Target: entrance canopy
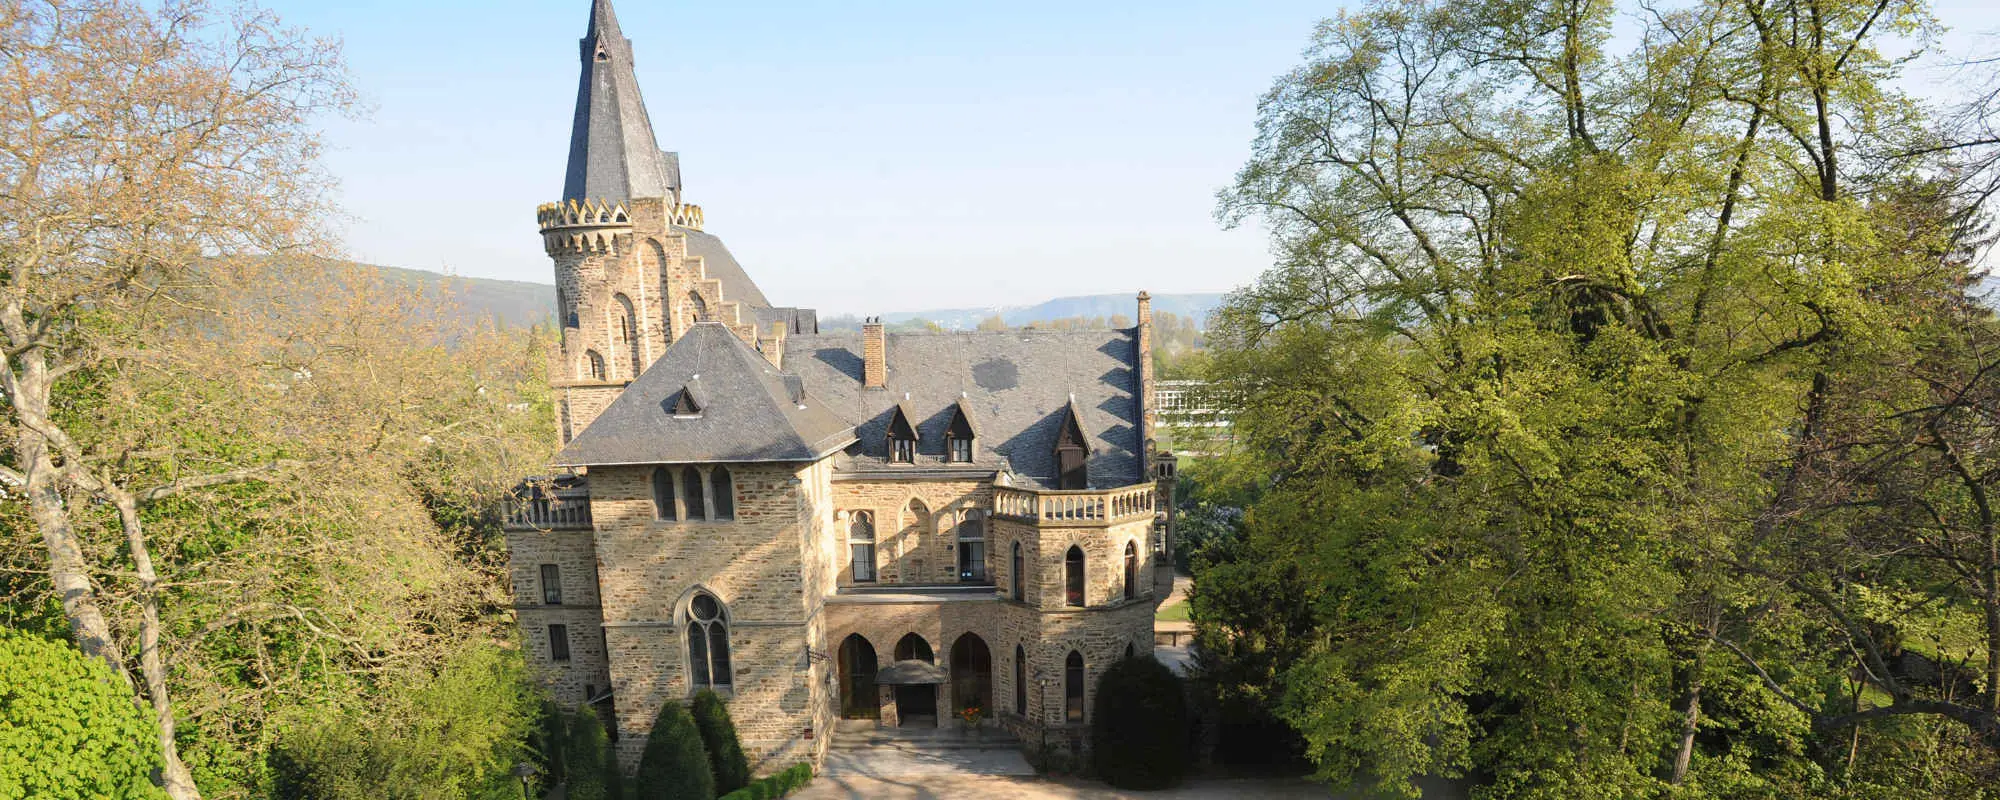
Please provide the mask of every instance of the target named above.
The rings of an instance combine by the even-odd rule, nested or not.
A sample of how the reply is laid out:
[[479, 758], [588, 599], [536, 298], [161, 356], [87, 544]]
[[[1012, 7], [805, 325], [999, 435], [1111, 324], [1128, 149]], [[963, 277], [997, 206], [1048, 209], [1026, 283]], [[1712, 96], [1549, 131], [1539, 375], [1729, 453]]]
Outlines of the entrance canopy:
[[949, 678], [945, 669], [925, 660], [909, 659], [897, 661], [890, 665], [879, 669], [875, 675], [875, 683], [879, 685], [939, 685], [947, 683]]

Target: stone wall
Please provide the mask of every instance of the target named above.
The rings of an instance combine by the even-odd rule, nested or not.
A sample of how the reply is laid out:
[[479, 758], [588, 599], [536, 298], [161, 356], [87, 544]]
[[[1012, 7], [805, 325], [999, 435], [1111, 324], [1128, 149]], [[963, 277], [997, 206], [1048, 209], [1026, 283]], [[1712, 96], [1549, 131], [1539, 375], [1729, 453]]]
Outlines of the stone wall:
[[[534, 673], [549, 687], [556, 703], [570, 708], [586, 702], [588, 689], [600, 695], [611, 685], [601, 625], [602, 619], [598, 603], [596, 567], [591, 531], [508, 531], [507, 536], [510, 555], [510, 584], [525, 657]], [[552, 563], [560, 568], [561, 605], [544, 604], [540, 567]], [[552, 623], [566, 626], [571, 658], [566, 663], [551, 659], [549, 627]]]
[[810, 657], [814, 606], [806, 601], [803, 552], [809, 535], [801, 520], [810, 518], [795, 465], [732, 465], [736, 518], [732, 521], [660, 521], [653, 518], [650, 467], [601, 467], [591, 471], [590, 484], [612, 683], [616, 692], [621, 758], [632, 768], [663, 702], [685, 702], [693, 693], [686, 640], [688, 606], [698, 590], [713, 594], [726, 608], [732, 669], [730, 703], [747, 755], [762, 769], [815, 758], [824, 741], [804, 738], [826, 716], [825, 666]]
[[[971, 516], [984, 515], [992, 503], [990, 482], [916, 480], [833, 481], [832, 485], [836, 532], [840, 542], [836, 565], [838, 585], [845, 586], [853, 584], [848, 538], [854, 512], [865, 511], [874, 515], [878, 583], [930, 584], [958, 582], [957, 526]], [[987, 575], [993, 575], [994, 557], [990, 518], [985, 521]], [[921, 508], [911, 507], [914, 500]]]

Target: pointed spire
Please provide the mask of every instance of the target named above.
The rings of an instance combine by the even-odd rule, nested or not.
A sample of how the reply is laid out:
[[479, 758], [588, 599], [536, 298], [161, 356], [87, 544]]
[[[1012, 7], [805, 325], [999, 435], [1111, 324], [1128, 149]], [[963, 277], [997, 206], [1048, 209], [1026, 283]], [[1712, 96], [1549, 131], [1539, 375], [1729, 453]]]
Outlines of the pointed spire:
[[631, 43], [621, 32], [610, 0], [593, 0], [588, 30], [580, 43], [581, 71], [563, 198], [567, 200], [601, 199], [615, 201], [644, 197], [664, 197], [678, 203], [680, 190], [677, 158], [659, 149], [636, 78]]

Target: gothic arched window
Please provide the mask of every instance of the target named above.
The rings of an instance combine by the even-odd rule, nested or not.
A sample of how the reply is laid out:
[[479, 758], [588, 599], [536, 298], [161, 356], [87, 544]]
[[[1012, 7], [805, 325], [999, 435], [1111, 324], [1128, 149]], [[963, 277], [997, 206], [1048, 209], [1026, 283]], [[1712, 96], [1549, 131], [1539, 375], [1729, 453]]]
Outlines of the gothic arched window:
[[591, 380], [602, 381], [607, 379], [605, 358], [593, 349], [585, 352], [586, 369]]
[[726, 614], [720, 602], [707, 592], [699, 592], [690, 602], [685, 626], [687, 638], [690, 692], [704, 689], [727, 689], [733, 684]]
[[1017, 715], [1025, 716], [1027, 712], [1027, 695], [1025, 657], [1024, 649], [1018, 644], [1014, 654], [1014, 665], [1015, 711]]
[[1011, 597], [1017, 601], [1025, 601], [1024, 586], [1024, 564], [1023, 549], [1020, 541], [1012, 544], [1011, 569], [1010, 575], [1011, 583]]
[[1084, 722], [1085, 678], [1085, 668], [1082, 656], [1077, 651], [1072, 651], [1068, 654], [1065, 664], [1065, 722], [1069, 724], [1080, 724]]
[[711, 321], [707, 305], [705, 301], [697, 291], [689, 290], [688, 295], [689, 307], [694, 321], [699, 322]]
[[711, 470], [711, 490], [713, 498], [714, 513], [711, 519], [722, 520], [734, 520], [734, 506], [733, 485], [731, 475], [727, 468], [719, 465]]
[[848, 537], [851, 563], [851, 577], [854, 582], [872, 582], [876, 580], [876, 563], [874, 526], [871, 513], [866, 511], [856, 511], [851, 514]]
[[625, 294], [619, 293], [613, 296], [621, 315], [619, 320], [621, 339], [628, 352], [630, 367], [630, 376], [636, 378], [643, 370], [641, 359], [641, 345], [638, 334], [637, 315], [632, 302]]
[[1135, 597], [1138, 575], [1138, 557], [1135, 543], [1128, 541], [1125, 549], [1124, 582], [1124, 595], [1127, 600]]
[[651, 479], [655, 516], [655, 520], [672, 521], [678, 518], [676, 506], [673, 475], [671, 469], [665, 466], [657, 466], [652, 472]]
[[1065, 605], [1075, 607], [1085, 606], [1085, 560], [1083, 552], [1080, 547], [1072, 546], [1065, 555]]
[[691, 465], [683, 468], [681, 484], [682, 490], [682, 501], [686, 509], [686, 519], [691, 520], [702, 520], [708, 518], [705, 509], [701, 474], [697, 468]]

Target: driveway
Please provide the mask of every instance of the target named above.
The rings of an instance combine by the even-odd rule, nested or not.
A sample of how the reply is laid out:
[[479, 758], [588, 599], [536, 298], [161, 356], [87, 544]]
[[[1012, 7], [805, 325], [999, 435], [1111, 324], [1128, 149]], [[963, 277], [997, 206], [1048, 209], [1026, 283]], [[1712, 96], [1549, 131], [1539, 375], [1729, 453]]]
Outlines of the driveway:
[[1268, 798], [1272, 800], [1324, 800], [1333, 796], [1325, 786], [1296, 781], [1262, 779], [1194, 781], [1172, 790], [1137, 792], [1115, 790], [1101, 783], [1074, 779], [1051, 779], [1029, 776], [955, 775], [916, 775], [893, 777], [844, 776], [828, 774], [814, 780], [805, 788], [789, 797], [795, 800], [1071, 800], [1084, 798], [1126, 800], [1219, 800], [1223, 798]]

